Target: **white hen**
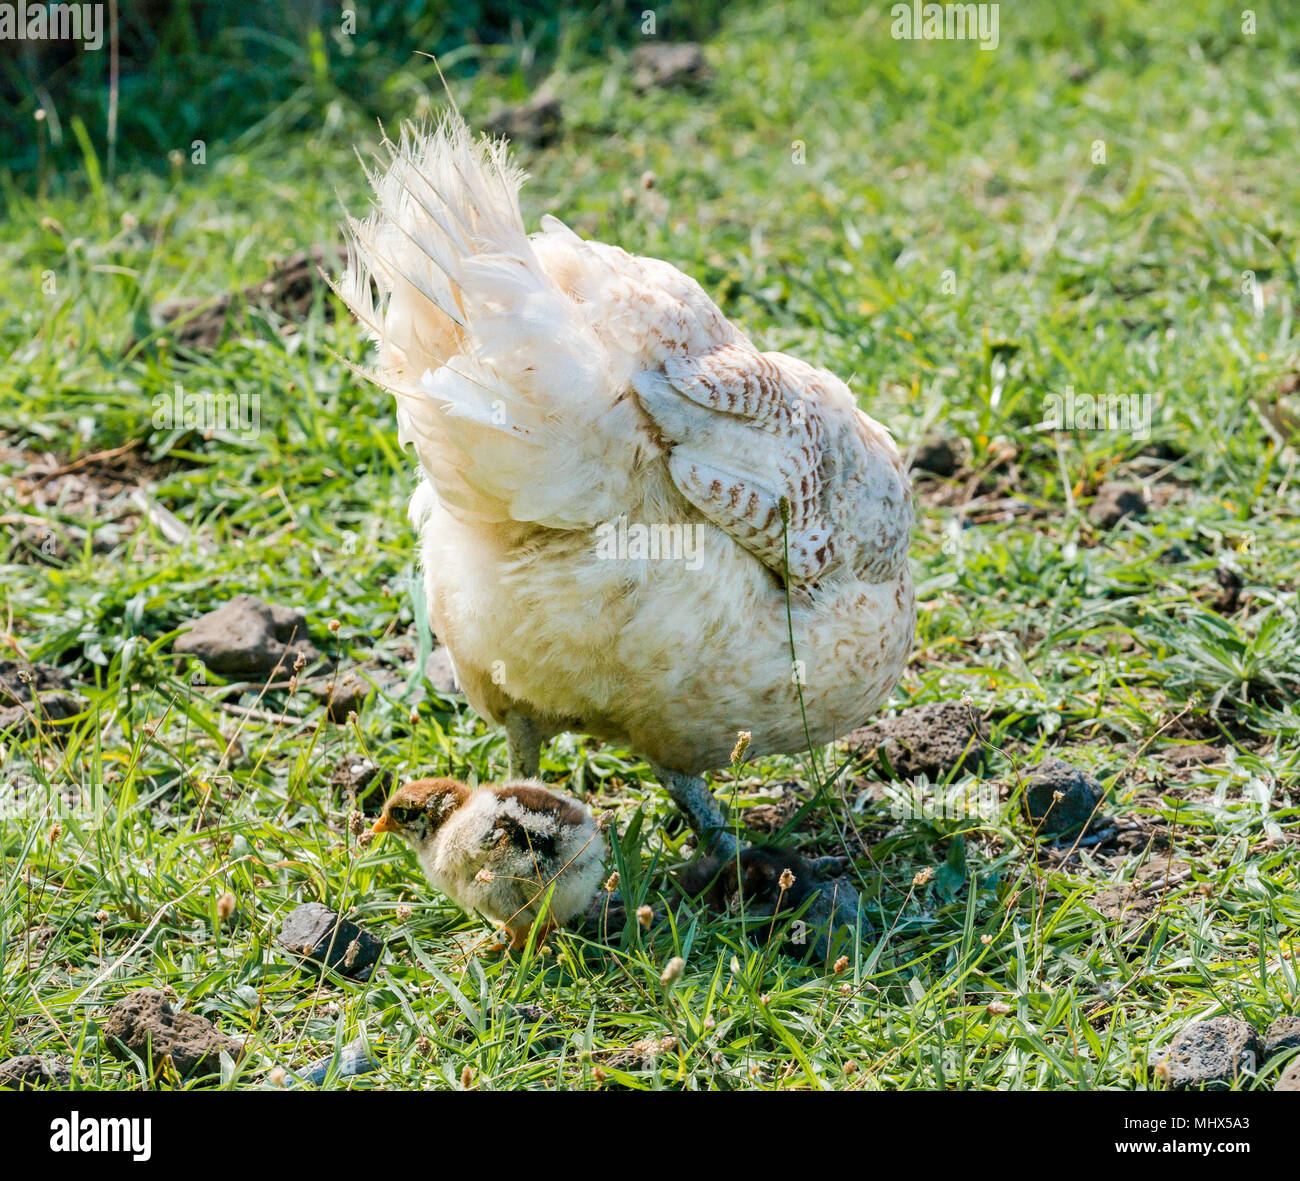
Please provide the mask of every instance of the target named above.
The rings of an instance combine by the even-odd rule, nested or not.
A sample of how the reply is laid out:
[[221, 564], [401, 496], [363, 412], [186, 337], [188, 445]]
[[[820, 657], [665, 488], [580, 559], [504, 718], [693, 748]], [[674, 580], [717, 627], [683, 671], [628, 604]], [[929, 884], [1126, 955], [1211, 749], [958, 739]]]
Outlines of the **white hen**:
[[[906, 558], [912, 514], [908, 476], [887, 430], [858, 409], [847, 387], [831, 374], [781, 353], [762, 353], [721, 313], [696, 282], [669, 264], [582, 239], [551, 217], [529, 238], [517, 204], [522, 177], [502, 144], [474, 139], [457, 115], [428, 133], [408, 129], [373, 182], [377, 207], [365, 221], [350, 220], [351, 259], [340, 292], [379, 344], [376, 380], [396, 395], [400, 442], [413, 442], [424, 473], [409, 510], [419, 535], [432, 627], [449, 649], [460, 684], [477, 712], [507, 727], [512, 775], [535, 775], [540, 742], [565, 729], [616, 741], [647, 757], [700, 834], [730, 849], [719, 809], [698, 775], [726, 763], [739, 731], [750, 731], [755, 756], [825, 743], [857, 726], [878, 707], [902, 674], [915, 624], [914, 595]], [[644, 557], [636, 545], [649, 539], [672, 551]]]

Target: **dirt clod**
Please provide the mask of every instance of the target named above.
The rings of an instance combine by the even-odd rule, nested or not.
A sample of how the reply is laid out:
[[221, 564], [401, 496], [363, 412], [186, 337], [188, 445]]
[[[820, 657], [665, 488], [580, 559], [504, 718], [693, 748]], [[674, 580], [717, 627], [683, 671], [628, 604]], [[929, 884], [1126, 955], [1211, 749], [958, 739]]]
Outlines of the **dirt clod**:
[[300, 653], [309, 664], [320, 659], [320, 653], [308, 637], [305, 617], [297, 610], [268, 604], [251, 595], [241, 594], [215, 610], [186, 625], [173, 644], [174, 653], [198, 656], [210, 670], [223, 675], [242, 677], [262, 677], [277, 671], [286, 678], [292, 671], [296, 658]]
[[957, 702], [935, 702], [908, 708], [894, 717], [880, 719], [851, 733], [846, 740], [851, 745], [862, 750], [875, 750], [882, 754], [898, 779], [910, 779], [923, 775], [933, 780], [942, 779], [950, 773], [976, 769], [982, 761], [982, 748], [975, 734], [970, 711]]
[[183, 1078], [215, 1072], [219, 1067], [219, 1056], [223, 1051], [237, 1059], [243, 1051], [243, 1044], [237, 1039], [222, 1033], [206, 1017], [173, 1009], [161, 991], [143, 988], [116, 1002], [102, 1023], [101, 1030], [108, 1049], [118, 1058], [127, 1059], [133, 1054], [146, 1063], [151, 1061], [156, 1066], [168, 1060]]
[[45, 1060], [36, 1055], [23, 1055], [0, 1062], [0, 1089], [29, 1090], [47, 1087], [67, 1087], [71, 1081], [71, 1071], [68, 1065], [57, 1060]]

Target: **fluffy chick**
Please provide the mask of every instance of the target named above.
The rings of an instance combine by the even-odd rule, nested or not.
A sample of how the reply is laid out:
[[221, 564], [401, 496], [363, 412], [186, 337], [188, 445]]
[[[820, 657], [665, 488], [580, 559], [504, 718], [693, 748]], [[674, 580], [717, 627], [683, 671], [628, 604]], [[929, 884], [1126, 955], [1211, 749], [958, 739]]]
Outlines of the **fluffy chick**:
[[554, 890], [539, 935], [539, 943], [556, 928], [585, 910], [602, 882], [605, 844], [593, 817], [583, 804], [534, 780], [516, 780], [473, 788], [453, 779], [423, 779], [401, 786], [389, 800], [372, 832], [396, 834], [413, 847], [430, 883], [465, 908], [502, 925], [513, 949], [521, 949], [545, 906], [545, 894], [554, 882]]

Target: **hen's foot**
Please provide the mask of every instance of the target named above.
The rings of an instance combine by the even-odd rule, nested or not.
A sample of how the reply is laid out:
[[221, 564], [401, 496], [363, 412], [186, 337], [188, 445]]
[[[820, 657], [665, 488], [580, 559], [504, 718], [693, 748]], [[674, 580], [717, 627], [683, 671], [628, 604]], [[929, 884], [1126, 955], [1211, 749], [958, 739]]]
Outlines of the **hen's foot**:
[[[850, 951], [856, 941], [869, 937], [872, 927], [864, 912], [857, 889], [847, 876], [826, 877], [830, 871], [843, 872], [848, 859], [831, 857], [807, 859], [796, 853], [742, 845], [728, 828], [720, 806], [703, 778], [654, 766], [655, 773], [696, 834], [706, 857], [699, 864], [706, 879], [730, 883], [731, 892], [757, 904], [757, 918], [784, 915], [807, 905], [802, 914], [791, 923], [787, 951], [803, 956], [811, 946], [813, 958], [822, 959]], [[788, 869], [795, 880], [788, 886], [781, 886], [782, 871]], [[729, 899], [719, 909], [733, 909]]]

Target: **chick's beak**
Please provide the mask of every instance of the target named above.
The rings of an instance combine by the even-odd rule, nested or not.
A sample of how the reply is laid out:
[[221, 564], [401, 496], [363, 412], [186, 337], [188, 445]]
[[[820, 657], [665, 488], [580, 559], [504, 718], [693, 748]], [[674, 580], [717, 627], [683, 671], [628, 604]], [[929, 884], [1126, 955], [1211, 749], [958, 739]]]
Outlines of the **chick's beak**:
[[387, 813], [383, 813], [372, 827], [371, 832], [376, 835], [397, 831], [397, 826], [391, 822]]

